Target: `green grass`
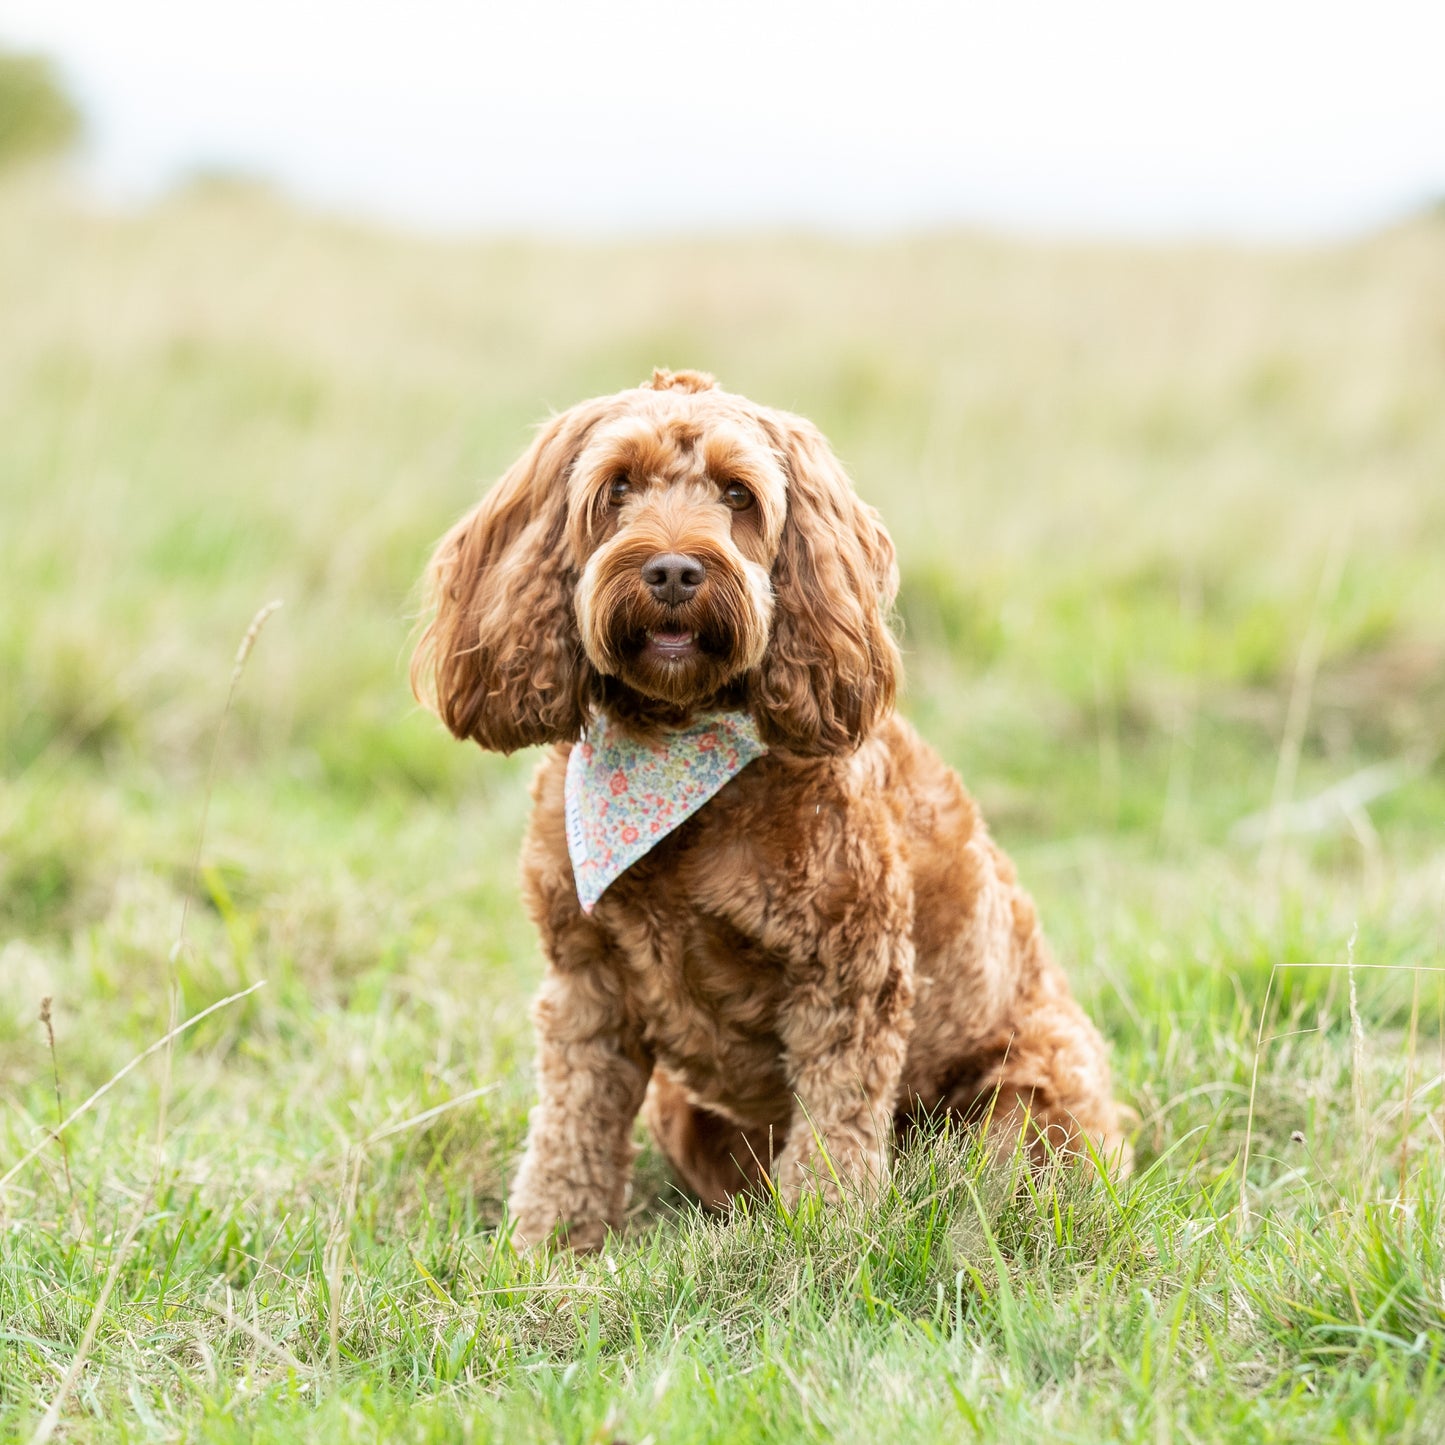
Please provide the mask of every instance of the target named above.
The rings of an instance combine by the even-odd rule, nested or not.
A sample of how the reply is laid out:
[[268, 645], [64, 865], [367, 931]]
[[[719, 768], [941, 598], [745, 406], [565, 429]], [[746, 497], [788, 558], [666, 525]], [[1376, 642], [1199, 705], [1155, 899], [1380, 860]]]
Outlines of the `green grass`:
[[[1438, 1440], [1445, 1431], [1445, 986], [1445, 232], [1436, 221], [1316, 252], [1042, 247], [960, 235], [846, 246], [802, 237], [599, 247], [423, 242], [300, 215], [262, 193], [204, 189], [128, 218], [86, 212], [29, 176], [0, 187], [0, 1169], [168, 1030], [172, 971], [184, 1018], [264, 980], [175, 1041], [140, 1065], [0, 1189], [0, 1437], [29, 1439], [79, 1355], [57, 1434], [66, 1439], [613, 1440]], [[900, 543], [909, 712], [973, 788], [1033, 890], [1078, 991], [1112, 1038], [1119, 1090], [1138, 1113], [1139, 1177], [1120, 1188], [986, 1169], [972, 1140], [943, 1132], [912, 1147], [887, 1190], [835, 1210], [700, 1216], [644, 1145], [629, 1228], [600, 1259], [517, 1259], [494, 1232], [532, 1091], [526, 1005], [540, 965], [514, 886], [530, 759], [493, 759], [451, 742], [406, 694], [414, 583], [436, 535], [517, 452], [545, 408], [638, 381], [656, 364], [711, 368], [733, 387], [816, 418]], [[234, 648], [259, 606], [277, 596], [224, 729], [195, 889], [191, 871]], [[1310, 801], [1372, 777], [1388, 786], [1349, 809]], [[40, 1004], [52, 997], [60, 1107]]]

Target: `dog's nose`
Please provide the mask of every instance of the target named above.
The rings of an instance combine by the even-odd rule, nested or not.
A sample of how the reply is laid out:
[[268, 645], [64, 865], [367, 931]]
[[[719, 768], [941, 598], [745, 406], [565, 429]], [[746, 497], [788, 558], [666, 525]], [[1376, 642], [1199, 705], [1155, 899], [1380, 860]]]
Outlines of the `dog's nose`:
[[642, 568], [642, 579], [657, 600], [672, 605], [677, 605], [692, 599], [706, 576], [703, 564], [697, 559], [686, 555], [669, 553], [655, 555]]

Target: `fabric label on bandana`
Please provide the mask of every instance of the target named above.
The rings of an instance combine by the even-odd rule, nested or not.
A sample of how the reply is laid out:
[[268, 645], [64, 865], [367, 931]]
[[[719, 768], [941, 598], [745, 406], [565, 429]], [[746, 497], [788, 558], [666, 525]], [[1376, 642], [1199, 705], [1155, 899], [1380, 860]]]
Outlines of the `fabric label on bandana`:
[[599, 713], [569, 756], [565, 784], [565, 818], [568, 844], [579, 900], [585, 913], [590, 914], [601, 895], [622, 873], [707, 802], [748, 764], [768, 751], [759, 738], [755, 721], [748, 713], [730, 711], [707, 714], [686, 728], [647, 743], [628, 737]]

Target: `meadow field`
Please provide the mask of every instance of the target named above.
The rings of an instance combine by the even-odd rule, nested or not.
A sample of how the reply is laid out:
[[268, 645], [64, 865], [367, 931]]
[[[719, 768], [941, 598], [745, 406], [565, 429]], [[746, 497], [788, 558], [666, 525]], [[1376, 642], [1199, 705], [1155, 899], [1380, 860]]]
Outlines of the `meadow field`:
[[[1309, 250], [1039, 244], [960, 234], [853, 244], [799, 236], [597, 245], [421, 240], [303, 213], [253, 187], [197, 186], [139, 214], [106, 214], [23, 174], [0, 186], [0, 1439], [719, 1442], [1441, 1440], [1445, 1425], [1445, 219], [1427, 217], [1359, 242]], [[599, 1257], [518, 1257], [496, 1230], [532, 1092], [527, 1002], [541, 963], [515, 887], [531, 755], [503, 760], [453, 742], [407, 692], [417, 579], [433, 541], [521, 449], [547, 409], [639, 381], [656, 365], [708, 369], [731, 388], [814, 417], [899, 542], [908, 713], [969, 784], [1031, 888], [1078, 991], [1112, 1040], [1118, 1090], [1137, 1115], [1135, 1178], [1095, 1183], [988, 1167], [970, 1138], [943, 1129], [901, 1157], [892, 1183], [835, 1209], [754, 1207], [722, 1220], [699, 1213], [644, 1142], [628, 1229]], [[233, 690], [233, 660], [254, 616], [274, 599]]]

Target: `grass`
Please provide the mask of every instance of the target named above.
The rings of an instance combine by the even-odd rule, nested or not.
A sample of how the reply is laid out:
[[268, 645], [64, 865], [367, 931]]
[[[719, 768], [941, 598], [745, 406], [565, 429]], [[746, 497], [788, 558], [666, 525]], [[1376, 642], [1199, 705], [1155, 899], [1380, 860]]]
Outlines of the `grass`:
[[[800, 237], [597, 247], [420, 241], [302, 215], [260, 192], [205, 188], [131, 217], [91, 213], [31, 175], [0, 189], [0, 1176], [43, 1145], [0, 1189], [0, 1437], [80, 1439], [611, 1440], [1437, 1440], [1445, 1430], [1445, 1029], [1445, 229], [1430, 219], [1347, 247], [1292, 251], [1042, 246], [950, 235], [853, 246]], [[513, 881], [531, 759], [491, 759], [446, 740], [404, 688], [414, 582], [435, 536], [517, 452], [543, 409], [638, 380], [656, 363], [712, 368], [732, 387], [816, 417], [900, 542], [909, 712], [972, 786], [1037, 896], [1078, 991], [1112, 1038], [1120, 1092], [1139, 1113], [1139, 1177], [1117, 1188], [985, 1169], [972, 1140], [943, 1131], [910, 1149], [887, 1190], [837, 1209], [701, 1217], [644, 1144], [629, 1229], [600, 1259], [517, 1259], [494, 1232], [530, 1098], [527, 999], [540, 965]], [[199, 867], [192, 867], [234, 649], [259, 606], [275, 597], [222, 734]], [[46, 1132], [173, 1026], [238, 994], [123, 1077], [54, 1144]]]

